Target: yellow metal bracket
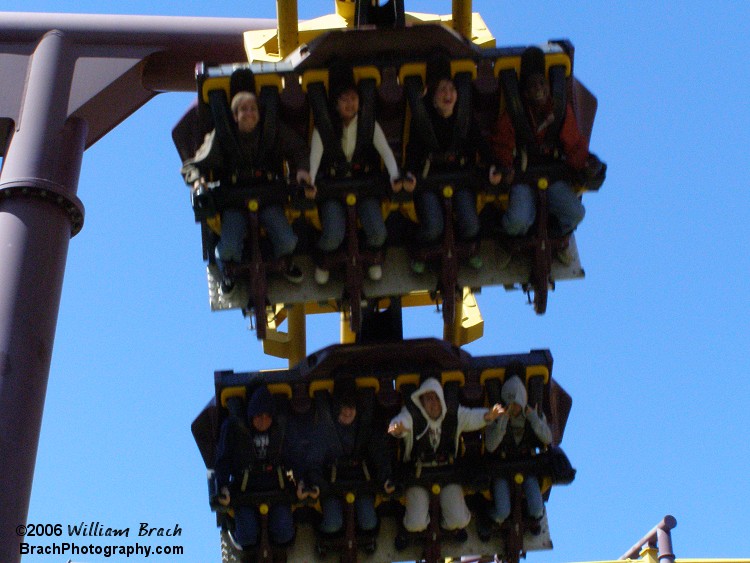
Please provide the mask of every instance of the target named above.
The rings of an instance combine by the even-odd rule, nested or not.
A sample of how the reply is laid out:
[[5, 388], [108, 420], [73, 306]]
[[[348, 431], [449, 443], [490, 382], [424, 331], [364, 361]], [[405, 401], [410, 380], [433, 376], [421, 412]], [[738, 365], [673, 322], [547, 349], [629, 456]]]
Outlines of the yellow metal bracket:
[[458, 382], [459, 387], [463, 387], [465, 383], [465, 376], [463, 372], [458, 370], [451, 370], [449, 371], [442, 372], [441, 377], [441, 383], [444, 387], [448, 382]]
[[229, 77], [221, 76], [223, 77], [214, 77], [208, 78], [203, 82], [201, 90], [201, 97], [203, 102], [209, 103], [209, 92], [216, 90], [221, 90], [225, 93], [227, 100], [229, 100], [230, 92], [230, 82]]
[[244, 401], [246, 398], [246, 390], [244, 386], [237, 386], [235, 387], [227, 387], [222, 390], [220, 396], [220, 402], [221, 406], [226, 408], [228, 403], [228, 399], [235, 397], [242, 399]]
[[[276, 357], [287, 359], [291, 368], [306, 357], [306, 320], [304, 304], [296, 304], [290, 308], [278, 307], [266, 331], [266, 337], [263, 341], [263, 353]], [[288, 324], [287, 332], [278, 331], [278, 327], [286, 319]]]
[[367, 79], [374, 79], [376, 87], [379, 87], [381, 83], [381, 75], [380, 71], [377, 67], [370, 65], [365, 66], [357, 66], [352, 69], [355, 81], [358, 84], [360, 80]]
[[403, 84], [407, 76], [417, 76], [421, 77], [424, 85], [426, 78], [426, 64], [418, 62], [414, 62], [408, 63], [402, 65], [399, 70], [399, 82]]
[[327, 69], [313, 69], [304, 72], [301, 77], [301, 81], [300, 84], [302, 89], [306, 94], [310, 84], [321, 82], [327, 91], [328, 89], [328, 80], [329, 74]]
[[479, 339], [483, 336], [484, 322], [473, 292], [468, 288], [463, 288], [462, 300], [458, 301], [455, 313], [455, 319], [452, 325], [444, 324], [444, 334], [443, 338], [457, 346], [461, 346]]
[[[336, 13], [326, 15], [303, 22], [297, 22], [297, 2], [293, 0], [277, 0], [278, 29], [255, 30], [245, 32], [244, 37], [245, 50], [249, 61], [278, 62], [291, 53], [300, 45], [308, 43], [318, 36], [331, 30], [352, 28], [354, 24], [355, 1], [347, 0], [336, 0], [335, 5]], [[441, 23], [453, 29], [476, 45], [483, 48], [495, 48], [495, 40], [480, 14], [471, 11], [471, 0], [453, 0], [453, 14], [444, 15], [405, 13], [407, 25], [432, 24]]]
[[534, 365], [526, 367], [526, 380], [527, 384], [533, 377], [541, 376], [545, 385], [548, 384], [550, 376], [549, 371], [547, 367], [542, 365]]
[[457, 74], [465, 72], [470, 74], [472, 80], [476, 79], [477, 75], [477, 68], [476, 64], [473, 60], [469, 59], [460, 59], [456, 60], [451, 60], [450, 63], [451, 71], [451, 75], [455, 77]]

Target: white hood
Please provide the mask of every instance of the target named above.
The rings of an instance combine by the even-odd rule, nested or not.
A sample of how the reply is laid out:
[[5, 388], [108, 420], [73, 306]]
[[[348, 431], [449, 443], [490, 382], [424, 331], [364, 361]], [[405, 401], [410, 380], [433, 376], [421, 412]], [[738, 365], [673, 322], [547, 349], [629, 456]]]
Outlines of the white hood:
[[524, 384], [518, 376], [511, 376], [504, 384], [501, 391], [501, 397], [507, 408], [511, 403], [515, 403], [521, 406], [522, 410], [526, 408], [528, 399], [527, 396], [527, 392]]
[[[431, 427], [440, 427], [447, 412], [447, 408], [444, 397], [443, 389], [441, 385], [436, 379], [431, 377], [425, 380], [417, 390], [412, 393], [410, 397], [413, 403], [417, 406], [427, 423], [427, 426], [423, 434]], [[424, 409], [420, 398], [423, 394], [433, 392], [437, 394], [441, 405], [441, 413], [437, 420], [431, 419]], [[418, 440], [422, 435], [414, 437]]]

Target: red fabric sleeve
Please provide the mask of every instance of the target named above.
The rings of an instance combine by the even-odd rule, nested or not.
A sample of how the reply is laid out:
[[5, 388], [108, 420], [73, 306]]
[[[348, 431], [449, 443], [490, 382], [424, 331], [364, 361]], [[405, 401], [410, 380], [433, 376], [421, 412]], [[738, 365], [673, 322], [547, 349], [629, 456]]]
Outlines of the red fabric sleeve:
[[568, 104], [566, 110], [566, 115], [560, 133], [560, 138], [568, 165], [575, 170], [580, 170], [584, 168], [589, 154], [588, 143], [588, 139], [580, 133], [572, 106]]
[[505, 168], [512, 167], [515, 147], [515, 131], [508, 113], [504, 111], [493, 128], [490, 138], [490, 146], [493, 157]]

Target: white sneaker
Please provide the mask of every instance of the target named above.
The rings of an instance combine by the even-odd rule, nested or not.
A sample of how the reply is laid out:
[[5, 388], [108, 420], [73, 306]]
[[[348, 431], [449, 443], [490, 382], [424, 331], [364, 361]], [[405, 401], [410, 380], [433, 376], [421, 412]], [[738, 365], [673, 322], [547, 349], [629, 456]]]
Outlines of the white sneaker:
[[381, 280], [382, 276], [382, 267], [377, 264], [373, 264], [368, 269], [368, 276], [370, 280], [377, 281]]
[[498, 245], [495, 257], [495, 267], [499, 270], [505, 269], [511, 261], [512, 257], [511, 253], [502, 245]]
[[421, 274], [425, 272], [426, 266], [426, 262], [419, 260], [411, 260], [410, 263], [411, 270], [416, 274]]
[[314, 276], [316, 283], [320, 285], [324, 285], [328, 282], [329, 278], [329, 270], [326, 270], [319, 267], [316, 267]]
[[558, 259], [556, 260], [566, 267], [571, 265], [574, 259], [573, 255], [570, 251], [569, 247], [564, 248], [560, 249], [556, 252], [555, 258]]
[[225, 276], [220, 280], [219, 289], [219, 293], [227, 299], [233, 292], [236, 286], [233, 280]]

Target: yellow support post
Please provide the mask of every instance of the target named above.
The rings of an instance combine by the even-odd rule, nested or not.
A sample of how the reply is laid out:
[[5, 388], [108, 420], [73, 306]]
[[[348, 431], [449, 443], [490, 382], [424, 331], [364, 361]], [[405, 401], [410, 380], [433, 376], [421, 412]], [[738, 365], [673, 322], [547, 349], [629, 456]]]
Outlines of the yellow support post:
[[356, 334], [351, 329], [351, 328], [348, 316], [347, 316], [343, 311], [340, 315], [340, 343], [345, 344], [350, 344], [356, 342]]
[[305, 358], [306, 354], [306, 316], [304, 310], [304, 304], [296, 304], [290, 309], [288, 317], [288, 332], [290, 340], [290, 352], [288, 359], [290, 367], [295, 365]]
[[659, 560], [658, 555], [659, 551], [657, 547], [645, 546], [640, 553], [641, 561], [644, 563], [658, 563]]
[[335, 11], [337, 15], [343, 18], [346, 22], [346, 27], [351, 29], [354, 25], [354, 21], [356, 5], [355, 0], [336, 0], [335, 3], [336, 7]]
[[[308, 43], [321, 34], [335, 29], [353, 28], [356, 8], [356, 2], [352, 0], [335, 0], [335, 13], [298, 23], [297, 0], [277, 0], [277, 9], [278, 29], [272, 29], [248, 31], [244, 33], [244, 43], [249, 62], [278, 62], [287, 56], [303, 43]], [[442, 23], [447, 26], [451, 26], [460, 34], [482, 48], [495, 48], [495, 40], [480, 15], [472, 13], [472, 0], [453, 0], [453, 13], [446, 15], [406, 13], [407, 25], [433, 24]]]
[[278, 39], [279, 54], [282, 59], [287, 56], [299, 46], [298, 19], [297, 0], [277, 0]]
[[443, 330], [443, 339], [457, 346], [460, 346], [459, 337], [460, 339], [460, 326], [463, 315], [463, 297], [461, 300], [457, 300], [455, 307], [455, 316], [452, 324], [444, 323]]
[[452, 5], [452, 9], [453, 27], [455, 31], [470, 41], [472, 40], [472, 4], [471, 0], [453, 0]]
[[479, 339], [483, 336], [483, 319], [474, 295], [469, 288], [463, 288], [462, 298], [456, 305], [455, 317], [453, 325], [444, 324], [444, 330], [443, 339], [457, 346], [461, 346]]
[[[293, 367], [306, 357], [306, 320], [304, 304], [296, 304], [286, 310], [286, 318], [288, 326], [286, 333], [269, 326], [266, 333], [266, 337], [263, 341], [264, 354], [287, 359], [289, 367]], [[283, 317], [284, 312], [278, 312], [277, 317]]]

